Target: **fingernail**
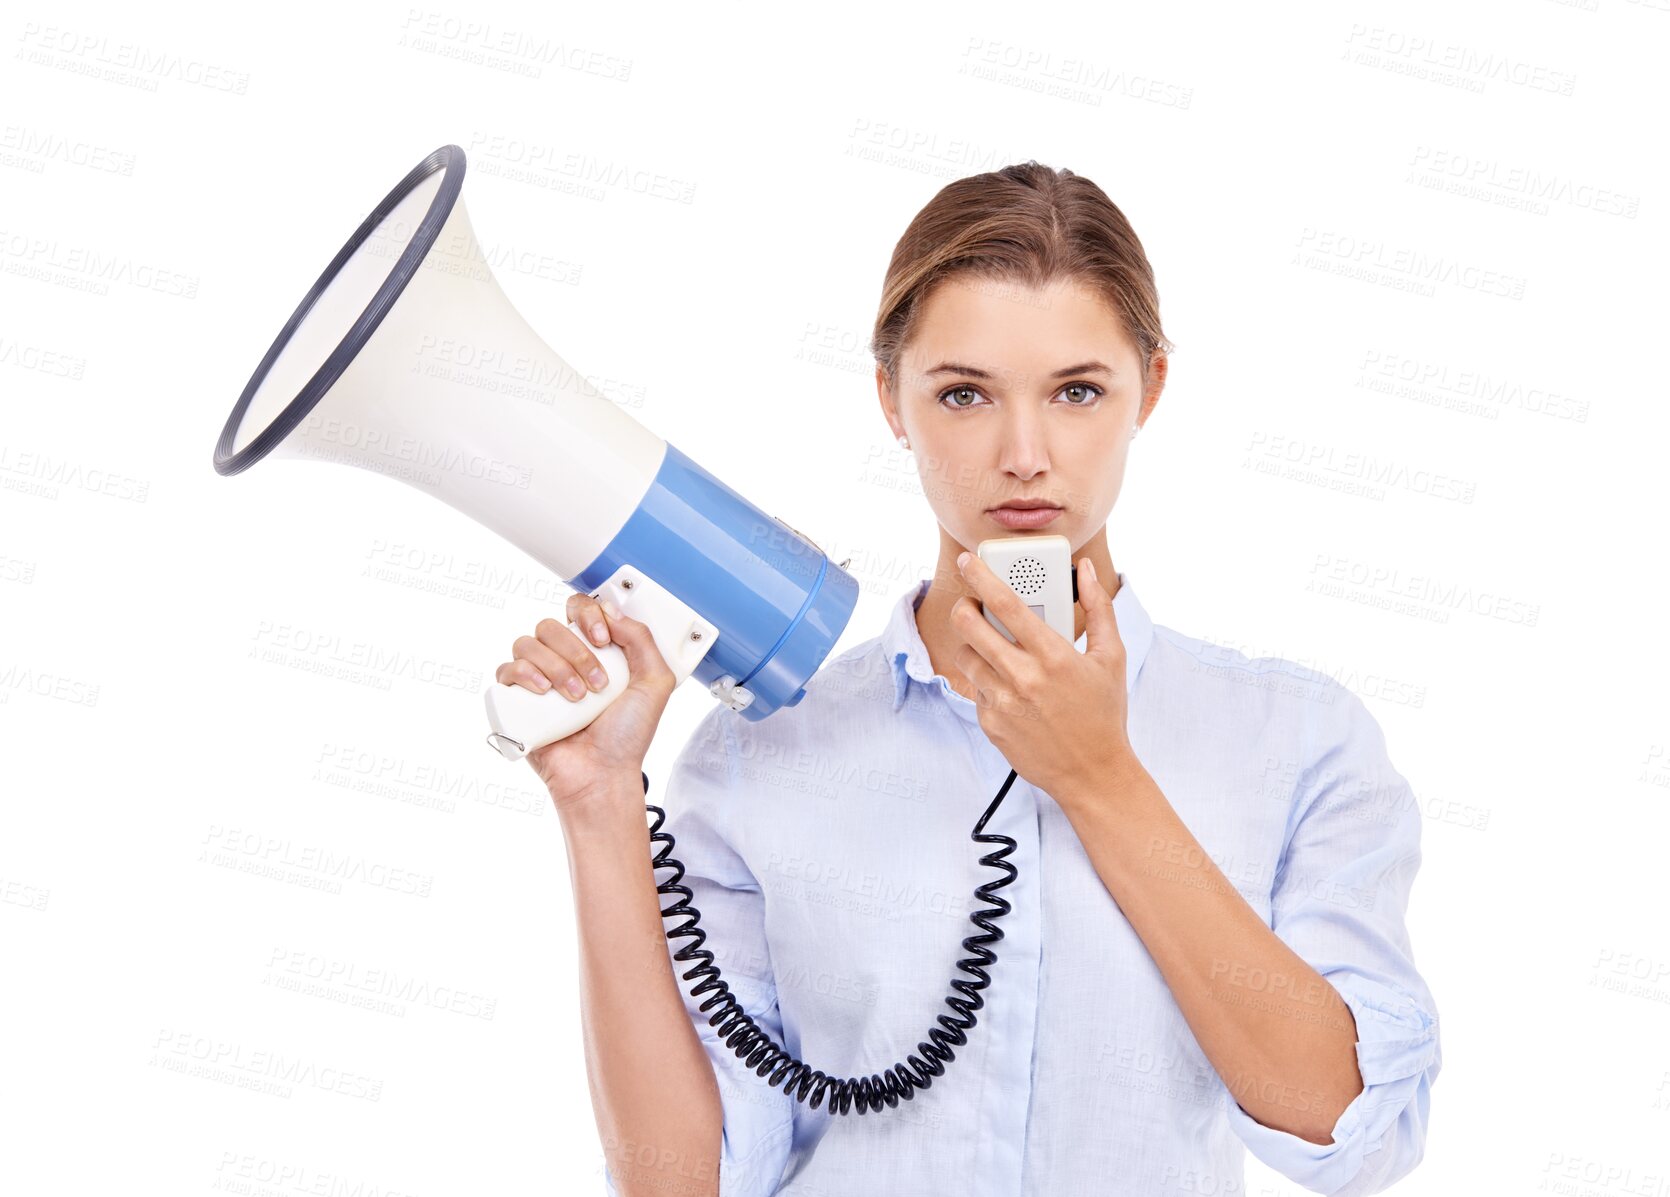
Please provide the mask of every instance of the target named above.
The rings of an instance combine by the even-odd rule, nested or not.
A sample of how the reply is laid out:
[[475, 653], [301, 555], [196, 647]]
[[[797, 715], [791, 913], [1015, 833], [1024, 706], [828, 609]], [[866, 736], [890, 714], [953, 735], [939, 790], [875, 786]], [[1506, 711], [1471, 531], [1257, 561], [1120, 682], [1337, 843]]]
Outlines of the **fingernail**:
[[965, 568], [970, 555], [966, 550], [957, 557], [957, 562], [959, 569]]
[[608, 633], [605, 625], [601, 622], [592, 624], [591, 633], [595, 643], [599, 645], [606, 644], [608, 637]]
[[619, 610], [612, 600], [604, 599], [601, 603], [602, 609], [612, 618], [618, 618], [620, 614]]
[[1093, 563], [1090, 559], [1086, 558], [1084, 564], [1091, 581], [1098, 582], [1096, 571]]
[[569, 694], [576, 698], [582, 697], [584, 689], [578, 678], [569, 678], [565, 684], [565, 688]]
[[536, 687], [541, 692], [549, 690], [551, 686], [551, 681], [545, 676], [541, 674], [534, 679]]
[[605, 673], [599, 668], [594, 668], [588, 673], [588, 678], [594, 689], [601, 691], [607, 685], [607, 678]]

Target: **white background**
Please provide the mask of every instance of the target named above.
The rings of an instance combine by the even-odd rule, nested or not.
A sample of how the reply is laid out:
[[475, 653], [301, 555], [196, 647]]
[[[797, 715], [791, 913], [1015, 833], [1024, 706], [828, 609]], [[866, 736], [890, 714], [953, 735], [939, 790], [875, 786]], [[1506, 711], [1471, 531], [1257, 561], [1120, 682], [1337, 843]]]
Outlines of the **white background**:
[[[212, 445], [245, 379], [304, 291], [369, 207], [428, 151], [453, 141], [470, 156], [464, 195], [482, 242], [518, 264], [498, 277], [533, 326], [635, 417], [843, 560], [865, 588], [842, 648], [877, 634], [894, 600], [933, 564], [935, 521], [877, 409], [867, 342], [889, 253], [910, 218], [947, 180], [1031, 158], [1091, 176], [1129, 216], [1153, 261], [1176, 357], [1109, 528], [1112, 554], [1160, 625], [1327, 671], [1366, 698], [1428, 817], [1409, 925], [1444, 1027], [1427, 1160], [1396, 1192], [1663, 1194], [1670, 1182], [1670, 928], [1663, 877], [1670, 816], [1670, 716], [1662, 615], [1666, 321], [1666, 0], [1447, 4], [961, 5], [928, 15], [899, 4], [813, 16], [778, 6], [100, 6], [35, 0], [0, 18], [0, 969], [0, 1191], [362, 1191], [403, 1194], [601, 1192], [601, 1159], [579, 1041], [572, 910], [561, 831], [534, 776], [485, 748], [479, 694], [516, 637], [563, 606], [564, 586], [493, 533], [386, 477], [284, 461], [226, 480], [211, 470]], [[260, 846], [336, 855], [428, 888], [240, 872]], [[710, 699], [694, 685], [678, 691], [647, 763], [653, 790]], [[321, 970], [373, 987], [379, 970], [430, 995], [367, 1010], [343, 983], [305, 989]], [[249, 1089], [261, 1052], [354, 1080]], [[1295, 1192], [1248, 1156], [1249, 1193]], [[341, 677], [322, 672], [372, 654], [383, 663]]]

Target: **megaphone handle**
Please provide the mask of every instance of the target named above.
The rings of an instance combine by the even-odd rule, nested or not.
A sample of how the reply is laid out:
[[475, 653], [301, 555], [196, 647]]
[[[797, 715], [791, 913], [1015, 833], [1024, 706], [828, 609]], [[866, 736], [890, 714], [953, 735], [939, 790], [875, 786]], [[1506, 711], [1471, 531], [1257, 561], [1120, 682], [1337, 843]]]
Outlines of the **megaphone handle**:
[[[586, 728], [630, 684], [629, 670], [624, 651], [613, 643], [591, 649], [608, 677], [605, 687], [575, 700], [554, 689], [538, 694], [518, 684], [493, 683], [483, 692], [491, 732], [486, 739], [506, 760], [517, 760], [531, 751]], [[681, 684], [718, 639], [717, 628], [635, 567], [623, 566], [592, 594], [611, 599], [622, 613], [647, 625], [665, 662]], [[584, 643], [591, 643], [577, 624], [570, 620], [566, 627]]]
[[[628, 685], [629, 674], [623, 650], [614, 644], [592, 649], [609, 680], [602, 691], [588, 691], [580, 700], [569, 698], [556, 688], [538, 694], [517, 684], [494, 684], [484, 693], [491, 732], [487, 740], [508, 760], [517, 760], [528, 752], [563, 738], [588, 726]], [[566, 626], [585, 643], [587, 639], [574, 622]]]

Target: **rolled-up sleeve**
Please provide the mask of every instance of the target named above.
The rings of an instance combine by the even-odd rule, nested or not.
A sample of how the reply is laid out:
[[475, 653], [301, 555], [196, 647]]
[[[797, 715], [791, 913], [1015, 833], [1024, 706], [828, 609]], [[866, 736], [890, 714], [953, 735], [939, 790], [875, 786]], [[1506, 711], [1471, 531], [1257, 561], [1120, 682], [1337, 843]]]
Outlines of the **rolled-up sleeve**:
[[[739, 717], [727, 708], [717, 706], [700, 722], [659, 790], [653, 777], [646, 800], [666, 811], [663, 829], [676, 839], [670, 854], [685, 866], [681, 883], [692, 891], [691, 902], [700, 913], [699, 929], [707, 936], [701, 947], [713, 953], [715, 966], [746, 1013], [779, 1044], [784, 1038], [764, 924], [764, 904], [761, 887], [725, 833], [727, 808], [732, 819], [738, 818], [737, 753], [728, 721]], [[693, 999], [683, 975], [701, 961], [671, 961], [685, 1006], [714, 1066], [723, 1108], [719, 1197], [767, 1197], [775, 1191], [790, 1153], [794, 1099], [750, 1070], [721, 1039], [699, 1007], [714, 991]], [[696, 942], [688, 935], [667, 942], [670, 957]], [[605, 1188], [612, 1197], [620, 1193], [606, 1158]], [[686, 923], [687, 915], [665, 918], [668, 931]], [[660, 883], [673, 879], [673, 870], [664, 867], [655, 874]], [[660, 895], [663, 910], [678, 900], [678, 895]]]
[[1411, 887], [1420, 862], [1421, 813], [1407, 782], [1392, 766], [1379, 724], [1356, 695], [1336, 683], [1327, 689], [1293, 802], [1286, 845], [1273, 884], [1271, 929], [1336, 989], [1355, 1017], [1357, 1039], [1355, 1053], [1364, 1088], [1339, 1115], [1329, 1144], [1318, 1144], [1256, 1122], [1225, 1090], [1225, 1107], [1231, 1127], [1256, 1157], [1292, 1181], [1318, 1193], [1356, 1197], [1379, 1192], [1411, 1171], [1423, 1157], [1432, 1086], [1441, 1066], [1438, 1018], [1433, 997], [1415, 965], [1405, 920]]

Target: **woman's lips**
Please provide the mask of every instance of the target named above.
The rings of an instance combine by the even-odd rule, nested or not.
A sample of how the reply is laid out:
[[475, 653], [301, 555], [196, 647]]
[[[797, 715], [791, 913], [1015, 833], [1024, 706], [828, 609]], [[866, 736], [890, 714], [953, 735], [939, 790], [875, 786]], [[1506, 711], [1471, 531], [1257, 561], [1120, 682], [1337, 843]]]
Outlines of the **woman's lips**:
[[1002, 526], [1014, 529], [1029, 529], [1045, 526], [1062, 513], [1060, 508], [1052, 507], [1025, 509], [998, 507], [990, 510], [987, 514]]

